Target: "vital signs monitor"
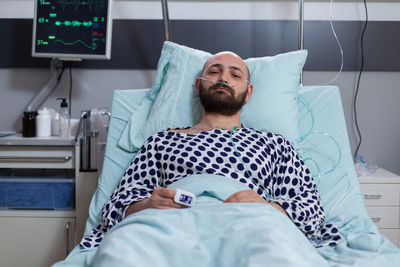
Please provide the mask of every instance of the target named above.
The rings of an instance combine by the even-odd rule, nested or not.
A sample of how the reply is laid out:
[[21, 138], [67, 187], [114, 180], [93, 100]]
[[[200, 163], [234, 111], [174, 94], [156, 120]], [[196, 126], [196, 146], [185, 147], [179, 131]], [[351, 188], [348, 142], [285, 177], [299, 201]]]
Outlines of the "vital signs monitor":
[[32, 56], [37, 57], [45, 57], [71, 59], [110, 59], [112, 23], [111, 14], [111, 4], [112, 0], [35, 0], [35, 10], [33, 27], [32, 50]]

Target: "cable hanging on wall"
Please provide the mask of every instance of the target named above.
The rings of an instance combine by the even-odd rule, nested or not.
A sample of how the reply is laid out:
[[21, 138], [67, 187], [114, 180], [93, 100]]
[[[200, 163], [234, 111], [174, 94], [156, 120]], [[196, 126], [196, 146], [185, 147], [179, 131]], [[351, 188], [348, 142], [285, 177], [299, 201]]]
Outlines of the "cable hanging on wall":
[[368, 22], [368, 10], [366, 0], [364, 0], [365, 16], [365, 20], [361, 35], [360, 43], [361, 53], [361, 64], [359, 73], [357, 81], [353, 104], [354, 116], [355, 124], [359, 140], [354, 154], [354, 158], [357, 159], [358, 155], [358, 152], [362, 142], [362, 137], [359, 126], [358, 122], [357, 107], [357, 102], [358, 96], [361, 77], [364, 69], [364, 37]]
[[339, 77], [342, 72], [344, 63], [344, 55], [342, 46], [340, 41], [338, 37], [335, 29], [333, 23], [332, 6], [333, 8], [333, 0], [331, 0], [330, 3], [330, 26], [335, 39], [338, 45], [340, 51], [341, 57], [341, 63], [339, 71], [337, 73], [334, 78], [327, 82], [325, 85], [331, 84]]
[[333, 23], [333, 0], [330, 0], [330, 5], [329, 9], [330, 17], [330, 25], [331, 31], [335, 39], [339, 49], [341, 57], [341, 62], [340, 67], [338, 71], [334, 77], [332, 79], [325, 83], [317, 84], [322, 86], [331, 84], [338, 79], [343, 70], [344, 64], [344, 54], [342, 45], [337, 35], [336, 30]]

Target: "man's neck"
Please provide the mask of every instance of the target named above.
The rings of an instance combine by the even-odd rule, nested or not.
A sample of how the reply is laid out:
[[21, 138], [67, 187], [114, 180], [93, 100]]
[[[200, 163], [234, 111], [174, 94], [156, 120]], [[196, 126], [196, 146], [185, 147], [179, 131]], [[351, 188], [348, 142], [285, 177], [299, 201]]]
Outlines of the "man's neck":
[[208, 113], [203, 111], [201, 121], [196, 125], [191, 128], [204, 129], [217, 129], [215, 128], [221, 129], [225, 129], [229, 130], [236, 126], [239, 128], [241, 127], [240, 118], [240, 112], [234, 115], [230, 116], [226, 116], [219, 114], [212, 113]]

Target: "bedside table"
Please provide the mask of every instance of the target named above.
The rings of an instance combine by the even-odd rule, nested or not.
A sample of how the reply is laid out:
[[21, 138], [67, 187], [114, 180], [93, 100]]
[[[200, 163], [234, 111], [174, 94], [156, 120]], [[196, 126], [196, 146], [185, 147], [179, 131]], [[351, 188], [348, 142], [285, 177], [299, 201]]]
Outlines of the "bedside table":
[[[21, 209], [8, 208], [6, 202], [0, 208], [0, 267], [23, 266], [38, 267], [49, 266], [58, 261], [63, 260], [80, 240], [85, 229], [85, 224], [88, 217], [88, 208], [92, 197], [97, 185], [98, 172], [84, 172], [80, 170], [80, 146], [72, 139], [63, 139], [58, 137], [24, 138], [20, 134], [7, 137], [0, 138], [0, 179], [16, 177], [33, 180], [56, 174], [61, 179], [66, 178], [74, 180], [75, 194], [74, 193], [75, 205], [70, 209]], [[36, 172], [41, 174], [33, 176]]]
[[381, 168], [379, 168], [376, 173], [369, 176], [358, 177], [365, 205], [368, 213], [372, 220], [378, 228], [381, 234], [385, 236], [398, 247], [400, 247], [400, 176]]

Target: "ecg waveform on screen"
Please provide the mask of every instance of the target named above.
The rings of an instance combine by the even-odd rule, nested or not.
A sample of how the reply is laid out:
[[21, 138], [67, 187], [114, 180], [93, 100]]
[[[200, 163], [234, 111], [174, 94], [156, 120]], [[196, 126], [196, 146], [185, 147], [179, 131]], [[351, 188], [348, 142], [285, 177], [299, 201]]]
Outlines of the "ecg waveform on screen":
[[58, 39], [53, 42], [57, 43], [58, 42], [64, 45], [70, 46], [75, 45], [79, 43], [86, 47], [90, 49], [94, 49], [94, 47], [87, 44], [83, 41], [81, 40], [77, 40], [73, 42], [64, 42], [63, 40], [59, 39]]
[[55, 25], [58, 26], [64, 25], [64, 26], [81, 27], [81, 26], [85, 27], [89, 27], [93, 26], [93, 22], [91, 21], [81, 21], [73, 20], [71, 21], [68, 20], [64, 21], [55, 21]]
[[85, 0], [87, 1], [81, 0], [60, 0], [55, 2], [61, 6], [64, 11], [65, 11], [66, 7], [71, 6], [76, 10], [77, 12], [80, 7], [86, 7], [86, 5], [89, 9], [91, 11], [97, 7], [98, 8], [105, 8], [105, 1], [91, 0]]
[[109, 0], [37, 0], [37, 7], [36, 24], [35, 51], [59, 54], [86, 54], [92, 55], [105, 54], [107, 42], [107, 34], [108, 12]]

